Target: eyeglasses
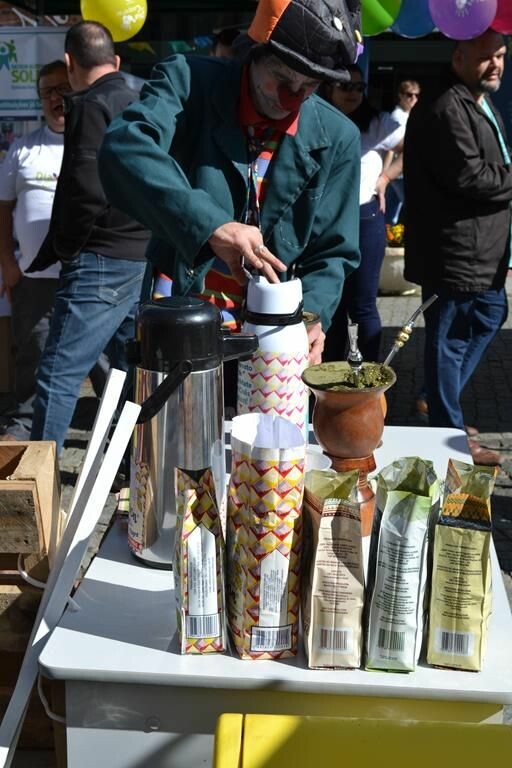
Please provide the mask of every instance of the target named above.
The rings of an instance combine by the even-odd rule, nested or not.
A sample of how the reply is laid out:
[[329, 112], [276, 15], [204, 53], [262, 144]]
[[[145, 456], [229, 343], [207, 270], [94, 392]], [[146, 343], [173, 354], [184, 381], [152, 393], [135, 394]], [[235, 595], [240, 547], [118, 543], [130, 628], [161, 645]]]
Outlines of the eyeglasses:
[[412, 98], [419, 98], [420, 93], [418, 92], [403, 92], [402, 95], [407, 98], [411, 99]]
[[59, 84], [39, 89], [39, 96], [41, 100], [49, 100], [54, 92], [57, 96], [62, 96], [68, 93], [72, 90], [69, 83], [59, 83]]
[[345, 92], [354, 92], [363, 93], [366, 88], [366, 83], [362, 82], [348, 82], [346, 83], [339, 83], [338, 88]]

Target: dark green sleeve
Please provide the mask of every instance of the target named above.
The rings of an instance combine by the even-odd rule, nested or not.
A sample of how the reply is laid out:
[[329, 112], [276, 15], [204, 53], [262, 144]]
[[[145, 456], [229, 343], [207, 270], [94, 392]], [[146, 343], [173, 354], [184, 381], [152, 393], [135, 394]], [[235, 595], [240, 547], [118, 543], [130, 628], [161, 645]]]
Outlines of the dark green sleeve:
[[177, 56], [155, 67], [151, 81], [143, 87], [140, 101], [132, 104], [112, 122], [104, 141], [99, 158], [100, 176], [109, 201], [142, 223], [157, 237], [171, 244], [180, 258], [193, 265], [200, 250], [216, 228], [233, 219], [206, 191], [191, 187], [180, 165], [168, 154], [180, 119], [180, 130], [186, 131], [187, 109], [191, 87], [191, 71], [184, 56]]

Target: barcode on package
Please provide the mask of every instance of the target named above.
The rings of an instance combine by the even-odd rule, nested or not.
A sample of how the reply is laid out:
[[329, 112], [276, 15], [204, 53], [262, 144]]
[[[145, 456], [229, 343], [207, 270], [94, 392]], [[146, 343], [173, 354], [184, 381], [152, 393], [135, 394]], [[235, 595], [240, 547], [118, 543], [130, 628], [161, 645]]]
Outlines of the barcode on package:
[[472, 656], [474, 649], [474, 634], [466, 632], [457, 632], [440, 629], [436, 629], [436, 651], [457, 656]]
[[381, 649], [395, 651], [403, 651], [405, 646], [405, 632], [395, 631], [383, 628], [379, 628], [378, 634], [377, 647]]
[[186, 616], [187, 637], [192, 638], [212, 638], [220, 636], [220, 627], [219, 614], [205, 615], [204, 616], [190, 615]]
[[251, 632], [251, 643], [250, 650], [256, 652], [267, 652], [289, 650], [292, 646], [292, 625], [280, 627], [263, 627], [253, 626]]
[[336, 653], [352, 653], [353, 649], [353, 631], [351, 628], [343, 629], [334, 629], [320, 628], [320, 650], [327, 650]]

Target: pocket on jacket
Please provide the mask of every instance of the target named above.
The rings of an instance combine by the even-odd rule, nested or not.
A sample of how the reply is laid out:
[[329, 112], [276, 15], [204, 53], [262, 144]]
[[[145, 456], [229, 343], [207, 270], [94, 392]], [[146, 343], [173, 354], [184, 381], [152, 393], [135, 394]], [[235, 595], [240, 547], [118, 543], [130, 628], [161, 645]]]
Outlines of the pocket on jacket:
[[277, 227], [281, 239], [288, 247], [296, 249], [304, 249], [310, 239], [317, 209], [320, 203], [324, 190], [324, 186], [311, 189], [307, 189], [302, 193], [297, 201], [288, 207], [279, 221]]

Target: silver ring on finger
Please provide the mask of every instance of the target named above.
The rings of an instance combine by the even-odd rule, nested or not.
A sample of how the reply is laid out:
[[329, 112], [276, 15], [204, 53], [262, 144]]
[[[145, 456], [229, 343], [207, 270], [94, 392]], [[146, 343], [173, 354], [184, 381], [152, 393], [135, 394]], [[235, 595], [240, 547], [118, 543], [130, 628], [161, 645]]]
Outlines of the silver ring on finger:
[[256, 256], [258, 256], [262, 255], [265, 249], [265, 248], [264, 244], [259, 244], [261, 245], [256, 246], [253, 251]]

